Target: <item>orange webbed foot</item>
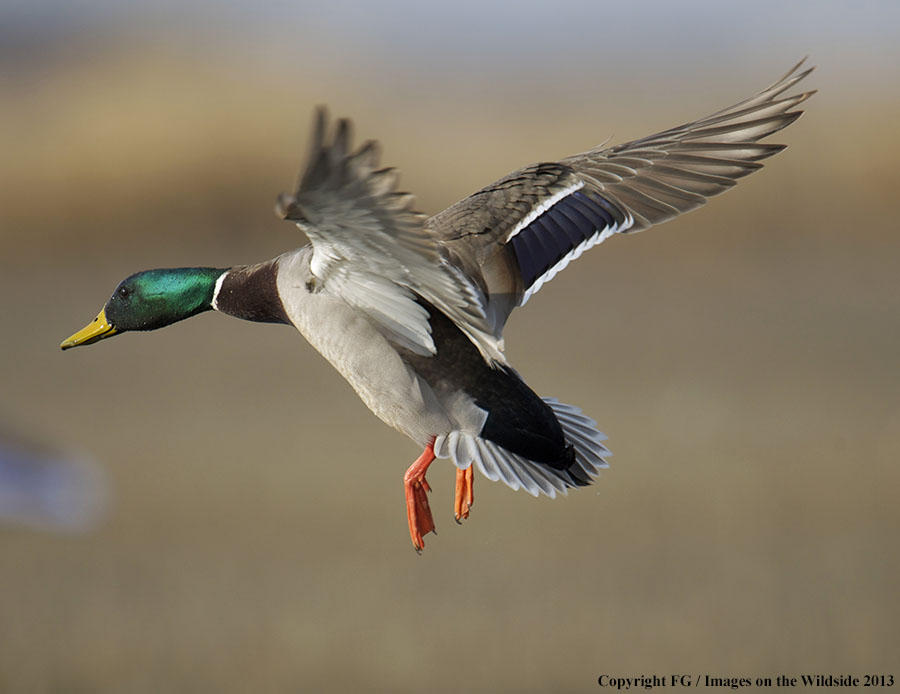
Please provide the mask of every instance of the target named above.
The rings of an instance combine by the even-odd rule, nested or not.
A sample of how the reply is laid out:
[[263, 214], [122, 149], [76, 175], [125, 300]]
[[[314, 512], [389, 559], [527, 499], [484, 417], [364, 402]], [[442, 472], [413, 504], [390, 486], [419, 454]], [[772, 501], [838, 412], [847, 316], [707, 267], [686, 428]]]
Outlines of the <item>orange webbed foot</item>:
[[469, 515], [469, 511], [474, 502], [474, 497], [473, 486], [474, 476], [473, 469], [474, 465], [470, 465], [466, 470], [456, 469], [456, 481], [454, 511], [454, 516], [457, 523], [461, 523], [461, 519], [467, 519]]
[[418, 459], [409, 467], [404, 476], [404, 486], [410, 535], [414, 547], [419, 554], [424, 548], [423, 536], [436, 530], [428, 501], [427, 494], [431, 489], [425, 478], [426, 471], [435, 458], [432, 440]]

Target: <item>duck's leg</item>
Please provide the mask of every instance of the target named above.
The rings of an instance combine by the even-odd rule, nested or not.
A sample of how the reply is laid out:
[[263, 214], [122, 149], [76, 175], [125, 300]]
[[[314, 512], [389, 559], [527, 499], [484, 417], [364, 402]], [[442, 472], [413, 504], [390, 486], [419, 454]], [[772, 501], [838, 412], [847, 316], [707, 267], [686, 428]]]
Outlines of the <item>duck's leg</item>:
[[461, 519], [467, 519], [469, 515], [469, 510], [474, 502], [473, 482], [474, 476], [473, 472], [474, 464], [472, 464], [464, 470], [457, 468], [456, 473], [456, 483], [454, 509], [454, 516], [457, 523], [460, 523]]
[[435, 458], [433, 447], [434, 439], [432, 438], [419, 458], [409, 467], [404, 476], [404, 485], [409, 528], [412, 542], [417, 552], [421, 552], [424, 547], [423, 535], [434, 531], [435, 527], [427, 496], [431, 490], [425, 478], [426, 471]]

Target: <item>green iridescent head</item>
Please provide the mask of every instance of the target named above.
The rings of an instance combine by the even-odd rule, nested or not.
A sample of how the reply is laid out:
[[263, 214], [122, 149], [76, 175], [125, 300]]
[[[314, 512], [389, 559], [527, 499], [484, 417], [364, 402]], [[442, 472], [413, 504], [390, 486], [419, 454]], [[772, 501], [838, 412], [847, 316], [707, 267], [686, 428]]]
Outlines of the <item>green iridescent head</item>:
[[149, 270], [132, 275], [120, 283], [109, 300], [93, 322], [60, 344], [63, 350], [77, 346], [90, 344], [119, 333], [137, 330], [154, 330], [211, 309], [216, 281], [227, 270], [212, 268], [176, 268]]

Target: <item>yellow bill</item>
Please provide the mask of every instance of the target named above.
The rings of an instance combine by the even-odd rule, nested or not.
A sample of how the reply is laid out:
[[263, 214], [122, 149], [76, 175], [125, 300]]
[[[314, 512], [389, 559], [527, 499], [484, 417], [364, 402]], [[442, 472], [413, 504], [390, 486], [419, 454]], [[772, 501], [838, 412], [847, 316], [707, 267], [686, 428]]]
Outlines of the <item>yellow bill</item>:
[[64, 350], [78, 346], [91, 344], [105, 338], [113, 335], [117, 333], [117, 329], [106, 320], [105, 309], [100, 311], [97, 317], [85, 327], [61, 343], [61, 349]]

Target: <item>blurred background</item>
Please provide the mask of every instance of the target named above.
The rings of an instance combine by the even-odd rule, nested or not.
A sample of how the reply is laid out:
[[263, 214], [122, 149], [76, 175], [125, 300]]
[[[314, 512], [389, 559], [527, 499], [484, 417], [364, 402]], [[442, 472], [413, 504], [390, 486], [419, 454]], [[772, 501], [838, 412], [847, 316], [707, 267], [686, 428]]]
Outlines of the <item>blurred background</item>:
[[[228, 692], [269, 691], [596, 692], [598, 675], [697, 673], [738, 677], [899, 672], [900, 300], [896, 201], [900, 180], [900, 3], [666, 2], [442, 3], [138, 2], [0, 3], [0, 428], [17, 466], [95, 460], [72, 493], [89, 508], [81, 522], [63, 526], [0, 516], [0, 692]], [[610, 437], [612, 465], [592, 487], [550, 502], [478, 479], [472, 517], [460, 528], [452, 521], [453, 470], [445, 462], [429, 472], [438, 533], [419, 557], [408, 544], [401, 479], [417, 448], [371, 415], [337, 374], [294, 331], [207, 314], [155, 334], [132, 335], [62, 355], [58, 343], [93, 318], [121, 278], [144, 268], [258, 262], [305, 242], [300, 233], [271, 214], [275, 194], [294, 185], [314, 104], [354, 118], [359, 138], [377, 138], [425, 212], [434, 213], [520, 165], [579, 152], [606, 139], [621, 142], [703, 116], [761, 90], [806, 54], [819, 69], [801, 86], [820, 90], [798, 122], [772, 139], [791, 146], [727, 195], [661, 228], [607, 242], [570, 267], [510, 320], [506, 335], [510, 359], [538, 392], [581, 406]], [[19, 473], [0, 477], [18, 498], [41, 499], [34, 475], [21, 498]]]

